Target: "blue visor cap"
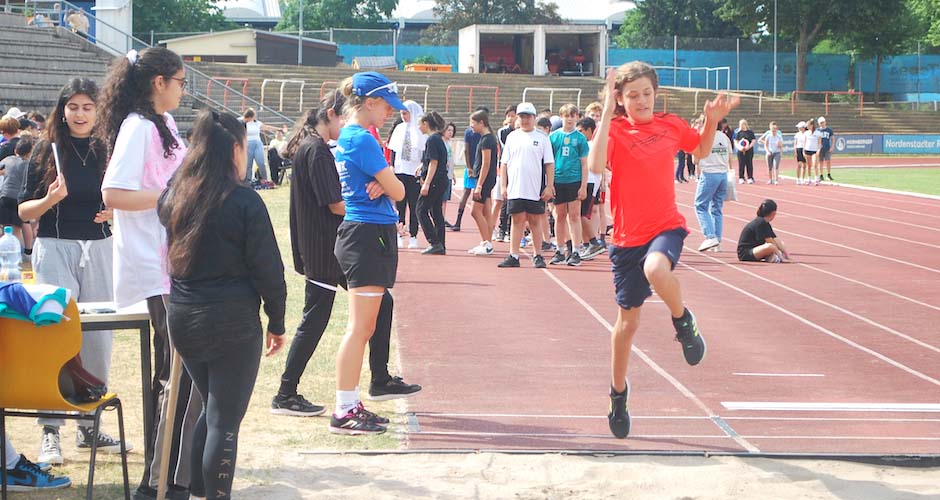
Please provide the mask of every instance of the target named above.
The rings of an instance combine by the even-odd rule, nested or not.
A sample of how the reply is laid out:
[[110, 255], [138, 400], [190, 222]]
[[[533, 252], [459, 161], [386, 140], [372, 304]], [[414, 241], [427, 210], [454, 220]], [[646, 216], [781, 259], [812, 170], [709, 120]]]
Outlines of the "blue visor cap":
[[400, 110], [408, 110], [402, 102], [398, 96], [397, 82], [392, 82], [385, 76], [377, 72], [361, 72], [353, 75], [353, 91], [357, 96], [383, 98], [394, 108]]

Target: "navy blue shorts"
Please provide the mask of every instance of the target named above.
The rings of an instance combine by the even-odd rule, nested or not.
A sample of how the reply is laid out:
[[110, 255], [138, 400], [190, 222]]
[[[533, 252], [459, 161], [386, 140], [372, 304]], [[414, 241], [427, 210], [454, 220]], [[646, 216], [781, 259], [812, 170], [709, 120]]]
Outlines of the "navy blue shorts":
[[678, 262], [683, 247], [684, 239], [688, 236], [688, 232], [681, 227], [661, 233], [644, 245], [635, 247], [619, 247], [609, 244], [608, 251], [612, 266], [617, 305], [625, 309], [640, 307], [648, 297], [652, 296], [652, 291], [643, 269], [646, 258], [653, 252], [665, 254], [670, 261], [673, 269]]

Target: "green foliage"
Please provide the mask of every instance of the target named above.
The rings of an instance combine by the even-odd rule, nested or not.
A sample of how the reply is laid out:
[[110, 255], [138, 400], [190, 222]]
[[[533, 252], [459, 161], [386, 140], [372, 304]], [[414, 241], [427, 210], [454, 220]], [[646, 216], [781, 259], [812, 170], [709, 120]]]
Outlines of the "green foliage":
[[423, 55], [410, 59], [403, 59], [403, 65], [414, 64], [439, 64], [439, 61], [432, 55]]
[[133, 33], [166, 32], [201, 32], [213, 30], [220, 30], [233, 29], [236, 25], [226, 20], [221, 10], [213, 0], [133, 0]]
[[561, 24], [563, 21], [557, 11], [559, 7], [554, 2], [539, 0], [435, 0], [434, 14], [440, 19], [440, 23], [425, 30], [424, 37], [428, 42], [449, 43], [455, 42], [457, 32], [462, 28], [475, 24]]
[[[304, 0], [304, 30], [320, 30], [332, 28], [382, 28], [387, 27], [387, 20], [397, 5], [398, 0]], [[298, 31], [299, 6], [300, 0], [283, 0], [282, 5], [282, 19], [274, 29], [278, 31]]]
[[940, 0], [908, 0], [908, 7], [914, 21], [917, 25], [918, 32], [922, 34], [921, 40], [931, 47], [935, 48], [940, 47]]
[[742, 36], [742, 31], [736, 24], [719, 16], [716, 12], [722, 4], [722, 0], [645, 0], [637, 2], [637, 7], [627, 13], [618, 35], [614, 37], [615, 44], [620, 47], [649, 47], [653, 38], [678, 36], [704, 38], [736, 38]]

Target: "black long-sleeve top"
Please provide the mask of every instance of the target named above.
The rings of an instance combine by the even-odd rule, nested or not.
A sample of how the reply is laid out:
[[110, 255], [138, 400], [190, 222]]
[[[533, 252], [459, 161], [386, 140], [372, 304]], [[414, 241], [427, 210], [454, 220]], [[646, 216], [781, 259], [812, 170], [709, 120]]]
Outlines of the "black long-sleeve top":
[[[232, 308], [244, 308], [249, 301], [257, 304], [259, 299], [263, 301], [265, 313], [269, 319], [267, 331], [280, 336], [285, 332], [286, 287], [283, 264], [267, 209], [262, 199], [253, 189], [239, 185], [226, 198], [220, 207], [209, 214], [205, 229], [192, 256], [193, 264], [190, 274], [184, 277], [171, 276], [170, 302], [188, 304], [230, 304]], [[168, 225], [167, 212], [163, 207], [169, 190], [164, 192], [159, 201], [161, 224]], [[174, 237], [168, 230], [168, 240]]]

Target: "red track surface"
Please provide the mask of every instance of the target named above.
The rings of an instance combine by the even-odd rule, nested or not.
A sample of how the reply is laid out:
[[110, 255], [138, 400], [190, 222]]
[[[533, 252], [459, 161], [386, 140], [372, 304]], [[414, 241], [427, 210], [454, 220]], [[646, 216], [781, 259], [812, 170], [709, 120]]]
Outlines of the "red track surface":
[[[617, 318], [607, 255], [576, 268], [550, 266], [546, 271], [533, 269], [526, 258], [521, 269], [496, 269], [509, 244], [499, 244], [493, 257], [473, 257], [465, 252], [479, 240], [473, 220], [465, 216], [462, 233], [448, 233], [448, 256], [434, 257], [403, 250], [395, 294], [397, 326], [403, 369], [408, 379], [424, 384], [424, 391], [407, 402], [413, 415], [406, 446], [415, 449], [562, 449], [792, 453], [934, 454], [940, 451], [940, 241], [940, 201], [831, 186], [796, 186], [790, 180], [779, 186], [738, 185], [739, 201], [725, 204], [723, 252], [703, 254], [694, 250], [702, 238], [692, 207], [695, 184], [677, 185], [677, 200], [691, 231], [678, 271], [687, 304], [695, 312], [709, 348], [702, 365], [690, 368], [683, 360], [664, 305], [654, 299], [646, 304], [629, 371], [633, 428], [627, 440], [614, 439], [606, 426], [610, 326]], [[766, 196], [776, 199], [780, 211], [773, 227], [794, 253], [797, 263], [778, 265], [737, 262], [734, 249], [740, 231]], [[869, 411], [732, 409], [731, 403], [867, 403], [880, 406]], [[896, 404], [934, 405], [917, 411], [900, 411]], [[933, 158], [906, 158], [896, 163], [939, 163]]]

